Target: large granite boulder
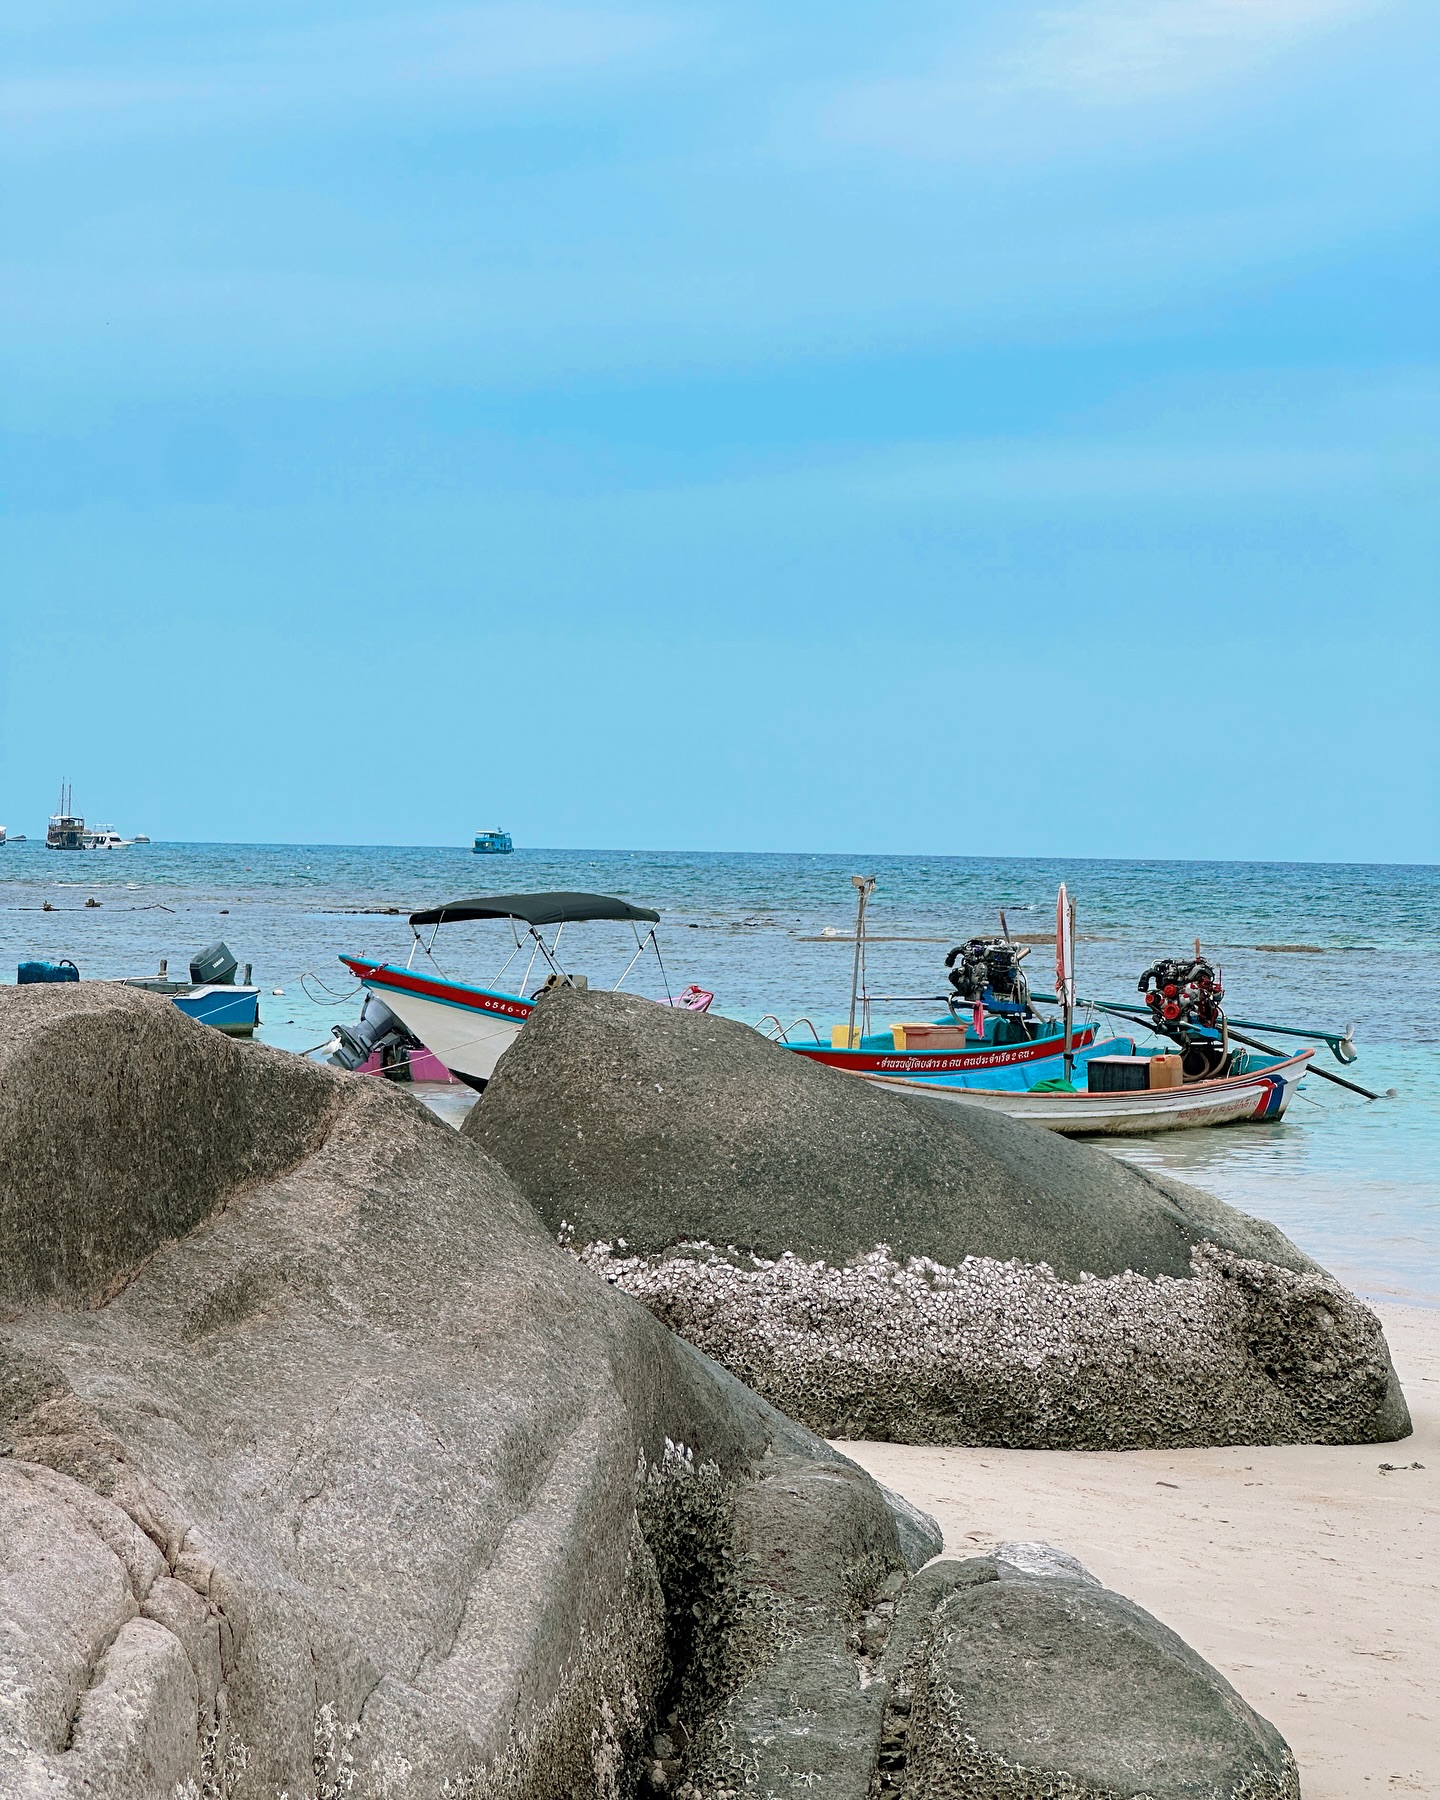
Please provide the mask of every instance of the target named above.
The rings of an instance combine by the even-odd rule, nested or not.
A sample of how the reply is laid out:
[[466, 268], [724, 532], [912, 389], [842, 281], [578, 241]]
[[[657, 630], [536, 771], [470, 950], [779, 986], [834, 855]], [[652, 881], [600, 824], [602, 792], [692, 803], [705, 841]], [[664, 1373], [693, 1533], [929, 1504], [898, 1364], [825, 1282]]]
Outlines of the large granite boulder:
[[[782, 1702], [773, 1665], [814, 1649], [811, 1690], [830, 1723], [812, 1769], [798, 1741], [790, 1765], [820, 1794], [862, 1794], [878, 1752], [879, 1712], [858, 1683], [849, 1614], [939, 1550], [936, 1528], [558, 1249], [497, 1165], [399, 1091], [210, 1033], [157, 997], [85, 984], [35, 993], [0, 988], [0, 1795], [6, 1800], [379, 1800], [525, 1800], [663, 1790], [717, 1754], [711, 1721], [733, 1705], [724, 1751], [744, 1756]], [[763, 1604], [745, 1588], [746, 1571], [789, 1567], [793, 1557], [817, 1573], [802, 1597]], [[807, 1542], [822, 1495], [828, 1541]]]
[[909, 1800], [1027, 1800], [1217, 1800], [1299, 1800], [1298, 1773], [1288, 1747], [1219, 1674], [1150, 1614], [1102, 1586], [1073, 1559], [1039, 1546], [1003, 1546], [992, 1556], [932, 1564], [901, 1593], [882, 1656], [886, 1708], [877, 1795], [902, 1794]]
[[886, 1091], [798, 1057], [735, 1021], [660, 1008], [628, 996], [561, 988], [545, 995], [463, 1128], [504, 1167], [560, 1241], [781, 1409], [826, 1436], [1064, 1448], [1232, 1443], [1385, 1441], [1410, 1431], [1408, 1413], [1376, 1317], [1275, 1229], [1189, 1186], [1159, 1179], [1099, 1151], [992, 1113]]

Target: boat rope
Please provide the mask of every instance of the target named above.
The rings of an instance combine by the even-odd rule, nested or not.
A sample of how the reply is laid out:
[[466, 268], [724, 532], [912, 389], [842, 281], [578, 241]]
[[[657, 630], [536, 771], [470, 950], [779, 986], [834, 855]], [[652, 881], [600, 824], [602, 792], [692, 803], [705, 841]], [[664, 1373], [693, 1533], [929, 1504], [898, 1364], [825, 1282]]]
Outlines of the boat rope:
[[[363, 983], [358, 982], [347, 993], [339, 994], [327, 986], [320, 977], [312, 972], [302, 972], [299, 978], [300, 985], [307, 998], [314, 1004], [324, 1007], [338, 1007], [350, 1004], [363, 987]], [[327, 998], [319, 998], [309, 990], [308, 982], [313, 982]]]

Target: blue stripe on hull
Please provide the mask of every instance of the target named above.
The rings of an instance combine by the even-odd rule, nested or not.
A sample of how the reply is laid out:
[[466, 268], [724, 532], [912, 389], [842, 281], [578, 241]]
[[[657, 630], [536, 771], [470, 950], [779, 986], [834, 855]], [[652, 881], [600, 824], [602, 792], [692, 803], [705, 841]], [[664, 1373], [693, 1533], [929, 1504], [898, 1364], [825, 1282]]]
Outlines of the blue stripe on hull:
[[[1040, 1082], [1063, 1077], [1065, 1070], [1063, 1053], [1057, 1052], [1054, 1056], [1031, 1060], [1021, 1064], [946, 1073], [941, 1075], [904, 1077], [910, 1085], [917, 1086], [1025, 1092]], [[1086, 1085], [1085, 1068], [1091, 1056], [1133, 1054], [1133, 1041], [1127, 1038], [1114, 1038], [1073, 1053], [1075, 1085], [1082, 1088]]]

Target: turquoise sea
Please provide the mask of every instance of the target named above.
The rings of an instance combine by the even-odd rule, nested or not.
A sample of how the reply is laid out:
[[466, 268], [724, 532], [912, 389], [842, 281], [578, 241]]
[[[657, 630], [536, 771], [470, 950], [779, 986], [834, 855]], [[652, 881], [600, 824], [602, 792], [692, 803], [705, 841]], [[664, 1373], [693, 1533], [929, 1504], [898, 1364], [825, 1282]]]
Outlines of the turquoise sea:
[[[1002, 906], [1013, 933], [1042, 934], [1052, 926], [1056, 885], [1064, 878], [1077, 902], [1081, 993], [1130, 1000], [1139, 972], [1159, 954], [1181, 952], [1197, 937], [1222, 968], [1232, 1015], [1281, 1023], [1355, 1024], [1360, 1061], [1343, 1072], [1324, 1050], [1316, 1061], [1397, 1098], [1369, 1102], [1310, 1077], [1283, 1123], [1186, 1133], [1110, 1146], [1135, 1160], [1166, 1168], [1278, 1223], [1305, 1249], [1366, 1294], [1440, 1302], [1440, 867], [535, 850], [482, 859], [463, 849], [153, 844], [111, 853], [54, 853], [33, 842], [0, 847], [0, 965], [9, 980], [20, 957], [72, 957], [86, 978], [153, 973], [161, 956], [180, 974], [193, 953], [222, 936], [263, 987], [261, 1037], [291, 1050], [320, 1044], [334, 1020], [356, 1017], [360, 1000], [338, 957], [342, 950], [404, 961], [412, 944], [405, 912], [470, 893], [576, 887], [620, 894], [662, 911], [661, 943], [672, 989], [693, 981], [716, 992], [716, 1009], [741, 1019], [808, 1016], [824, 1034], [848, 1011], [850, 946], [812, 939], [853, 925], [852, 873], [874, 874], [869, 975], [873, 993], [939, 995], [946, 948], [973, 932], [994, 930]], [[511, 947], [506, 926], [447, 927], [435, 948], [442, 966], [460, 977], [491, 977]], [[608, 985], [635, 949], [622, 926], [567, 927], [566, 965]], [[1034, 986], [1048, 989], [1054, 961], [1043, 944], [1031, 953]], [[927, 1007], [904, 1001], [876, 1006], [876, 1021], [926, 1015]], [[626, 985], [660, 992], [653, 960]]]

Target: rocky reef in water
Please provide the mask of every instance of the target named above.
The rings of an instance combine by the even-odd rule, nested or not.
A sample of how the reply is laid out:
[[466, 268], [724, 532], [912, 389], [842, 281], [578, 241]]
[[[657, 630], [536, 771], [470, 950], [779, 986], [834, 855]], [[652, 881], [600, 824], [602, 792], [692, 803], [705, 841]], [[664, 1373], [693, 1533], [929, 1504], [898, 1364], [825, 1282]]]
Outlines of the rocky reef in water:
[[1039, 1795], [1295, 1800], [1294, 1764], [1280, 1739], [1225, 1683], [1157, 1623], [1045, 1554], [945, 1565], [935, 1526], [560, 1250], [497, 1164], [396, 1090], [207, 1032], [158, 997], [103, 985], [0, 991], [0, 1793], [4, 1800], [554, 1800], [816, 1795], [817, 1800]]
[[508, 1171], [560, 1241], [782, 1410], [825, 1436], [1044, 1449], [1393, 1440], [1410, 1432], [1409, 1414], [1376, 1316], [1278, 1231], [1197, 1189], [1153, 1176], [1098, 1150], [987, 1111], [889, 1092], [808, 1061], [730, 1020], [663, 1009], [624, 995], [561, 989], [545, 996], [463, 1129]]

